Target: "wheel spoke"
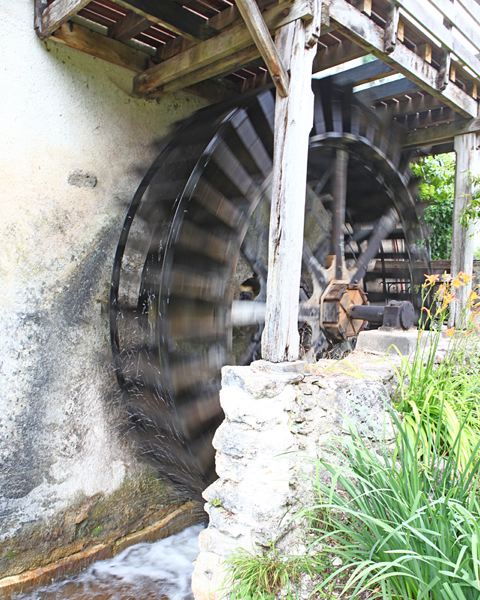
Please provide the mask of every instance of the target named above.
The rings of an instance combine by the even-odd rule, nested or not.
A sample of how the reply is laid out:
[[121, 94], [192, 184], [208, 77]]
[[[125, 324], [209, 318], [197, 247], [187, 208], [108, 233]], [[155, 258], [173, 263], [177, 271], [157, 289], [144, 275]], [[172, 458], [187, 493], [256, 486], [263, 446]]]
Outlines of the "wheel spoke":
[[380, 249], [382, 241], [386, 239], [395, 228], [399, 220], [397, 212], [394, 208], [390, 208], [378, 221], [368, 241], [367, 247], [360, 255], [357, 262], [357, 270], [351, 279], [350, 283], [355, 284], [359, 283], [367, 271], [369, 262], [377, 255]]
[[347, 184], [348, 152], [342, 149], [337, 149], [335, 159], [334, 179], [333, 186], [334, 207], [333, 230], [332, 240], [333, 244], [332, 252], [335, 256], [335, 279], [342, 279], [343, 275], [344, 257], [345, 253], [344, 240], [345, 213], [346, 209]]

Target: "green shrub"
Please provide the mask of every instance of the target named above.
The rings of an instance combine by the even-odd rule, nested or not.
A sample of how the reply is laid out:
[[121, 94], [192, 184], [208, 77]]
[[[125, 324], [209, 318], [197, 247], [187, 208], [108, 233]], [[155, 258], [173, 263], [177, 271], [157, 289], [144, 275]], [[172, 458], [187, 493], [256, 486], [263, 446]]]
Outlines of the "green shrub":
[[454, 194], [455, 158], [454, 153], [426, 157], [411, 165], [412, 170], [414, 175], [419, 178], [418, 194], [421, 200], [427, 203], [424, 213], [424, 220], [431, 230], [430, 241], [430, 250], [432, 259], [450, 259], [451, 251], [452, 229]]

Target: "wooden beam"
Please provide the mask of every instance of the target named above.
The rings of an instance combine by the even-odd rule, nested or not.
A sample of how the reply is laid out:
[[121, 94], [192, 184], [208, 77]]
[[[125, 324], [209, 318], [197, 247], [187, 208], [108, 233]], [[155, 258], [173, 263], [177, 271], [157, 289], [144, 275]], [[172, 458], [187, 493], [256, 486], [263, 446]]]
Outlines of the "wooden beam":
[[403, 76], [403, 78], [373, 86], [359, 92], [355, 93], [355, 97], [363, 102], [364, 104], [371, 105], [382, 100], [393, 98], [418, 91], [418, 86], [407, 78]]
[[49, 36], [63, 24], [85, 7], [91, 0], [55, 0], [42, 12], [41, 19], [41, 27], [37, 31], [41, 38], [43, 39]]
[[65, 23], [49, 39], [53, 41], [58, 42], [111, 63], [118, 65], [136, 73], [141, 72], [148, 63], [149, 55], [99, 33], [94, 32], [80, 25], [72, 23]]
[[469, 120], [463, 120], [452, 123], [427, 128], [409, 132], [404, 141], [404, 146], [408, 148], [417, 148], [433, 146], [453, 141], [455, 137], [464, 134], [480, 132], [480, 119], [471, 119]]
[[203, 18], [190, 11], [186, 10], [171, 0], [115, 0], [116, 4], [134, 12], [152, 22], [163, 26], [173, 32], [192, 40], [203, 40], [215, 35], [216, 32], [208, 26]]
[[384, 29], [376, 24], [368, 17], [352, 6], [345, 0], [336, 0], [330, 4], [330, 18], [340, 26], [343, 34], [385, 62], [394, 66], [394, 68], [415, 82], [426, 91], [439, 98], [464, 117], [476, 117], [478, 112], [478, 103], [466, 93], [454, 84], [448, 84], [444, 90], [437, 90], [437, 82], [438, 72], [435, 68], [424, 61], [421, 57], [401, 43], [397, 43], [393, 51], [389, 54], [384, 52]]
[[269, 31], [258, 6], [255, 0], [236, 0], [237, 7], [258, 50], [263, 59], [280, 96], [284, 97], [288, 95], [289, 76], [278, 53]]
[[360, 65], [339, 73], [333, 76], [334, 84], [342, 86], [351, 85], [355, 86], [374, 81], [393, 74], [394, 72], [391, 67], [380, 60], [373, 60], [371, 61]]
[[[132, 47], [75, 23], [64, 23], [48, 40], [60, 43], [98, 58], [127, 69], [136, 74], [144, 71], [151, 57], [147, 54]], [[220, 83], [212, 82], [206, 82], [188, 87], [186, 91], [206, 99], [210, 102], [218, 102], [230, 98], [235, 91]]]
[[[134, 89], [137, 94], [147, 96], [176, 79], [183, 78], [189, 74], [212, 65], [216, 62], [216, 68], [210, 71], [210, 78], [224, 71], [223, 60], [232, 62], [233, 55], [251, 46], [253, 41], [243, 22], [229, 27], [217, 36], [198, 44], [163, 62], [148, 69], [143, 73], [137, 76], [134, 81]], [[284, 1], [274, 5], [264, 13], [264, 19], [269, 30], [274, 30], [284, 25], [311, 13], [310, 3], [303, 0], [296, 0], [293, 4]], [[259, 56], [258, 49], [255, 58]], [[284, 12], [289, 8], [288, 14]]]
[[[461, 272], [465, 273], [471, 277], [473, 269], [473, 258], [475, 243], [475, 234], [478, 229], [478, 224], [470, 223], [464, 227], [462, 223], [464, 211], [468, 207], [474, 192], [474, 184], [471, 177], [480, 175], [480, 153], [478, 143], [478, 135], [474, 133], [469, 133], [454, 137], [454, 148], [456, 155], [455, 182], [455, 192], [453, 218], [452, 254], [451, 263], [451, 274], [454, 278]], [[466, 313], [468, 309], [468, 300], [472, 287], [470, 282], [456, 291], [456, 300], [451, 304], [450, 324], [462, 329], [466, 324]]]
[[142, 16], [132, 11], [131, 11], [126, 14], [127, 15], [109, 28], [109, 36], [120, 41], [126, 41], [134, 37], [149, 27], [151, 23]]
[[[267, 293], [265, 326], [262, 338], [262, 357], [273, 362], [299, 359], [298, 311], [303, 242], [309, 134], [313, 124], [313, 95], [311, 85], [312, 66], [316, 51], [309, 28], [299, 19], [278, 31], [276, 42], [280, 55], [287, 65], [291, 74], [289, 94], [285, 99], [277, 94], [275, 110], [274, 157], [272, 184], [272, 197], [270, 218]], [[313, 23], [314, 29], [320, 25], [321, 0], [315, 0], [316, 15]]]

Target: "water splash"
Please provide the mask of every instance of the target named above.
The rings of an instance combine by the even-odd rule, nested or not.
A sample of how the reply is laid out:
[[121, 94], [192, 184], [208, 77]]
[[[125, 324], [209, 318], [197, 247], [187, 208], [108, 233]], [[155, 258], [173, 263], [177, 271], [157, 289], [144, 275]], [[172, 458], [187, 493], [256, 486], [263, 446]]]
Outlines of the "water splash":
[[191, 581], [193, 563], [198, 553], [198, 536], [203, 527], [197, 524], [177, 534], [154, 543], [142, 543], [128, 548], [112, 559], [96, 562], [78, 576], [54, 583], [27, 595], [17, 596], [17, 600], [129, 600], [133, 598], [145, 600], [192, 600]]

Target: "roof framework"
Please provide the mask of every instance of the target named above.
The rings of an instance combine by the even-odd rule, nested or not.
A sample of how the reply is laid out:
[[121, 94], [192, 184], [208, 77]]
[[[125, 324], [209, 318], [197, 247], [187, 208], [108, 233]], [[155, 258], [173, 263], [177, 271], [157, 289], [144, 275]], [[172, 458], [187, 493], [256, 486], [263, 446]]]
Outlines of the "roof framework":
[[[59, 42], [129, 69], [133, 72], [133, 90], [140, 95], [149, 98], [184, 88], [217, 101], [268, 84], [282, 85], [285, 93], [285, 71], [267, 35], [295, 19], [312, 20], [311, 0], [190, 0], [36, 0], [36, 29], [41, 38]], [[410, 147], [425, 147], [432, 152], [453, 148], [453, 135], [480, 130], [478, 115], [478, 92], [480, 81], [480, 3], [476, 0], [331, 0], [322, 4], [321, 25], [313, 71], [320, 76], [339, 65], [345, 65], [345, 69], [334, 75], [339, 84], [353, 85], [358, 98], [382, 113], [390, 114], [408, 129], [406, 145]], [[374, 60], [348, 68], [344, 63], [368, 55]], [[258, 4], [258, 14], [251, 14]]]

